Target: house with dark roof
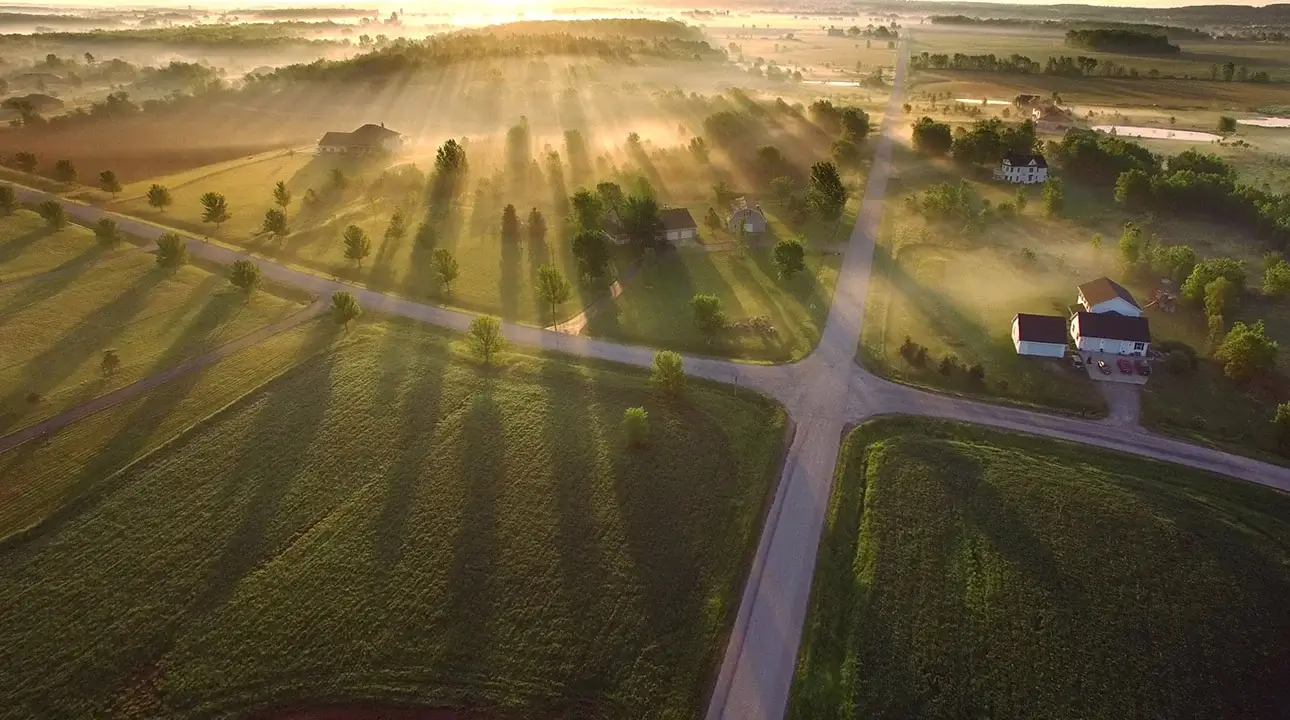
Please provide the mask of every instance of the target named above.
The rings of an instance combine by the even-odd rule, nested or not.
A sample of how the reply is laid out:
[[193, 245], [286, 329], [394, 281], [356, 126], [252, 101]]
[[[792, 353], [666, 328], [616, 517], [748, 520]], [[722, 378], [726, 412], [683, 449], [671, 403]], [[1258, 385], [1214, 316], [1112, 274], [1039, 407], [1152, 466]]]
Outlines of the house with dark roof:
[[351, 132], [327, 132], [318, 142], [318, 153], [332, 153], [362, 155], [383, 152], [394, 152], [402, 146], [402, 134], [386, 128], [383, 123], [379, 125], [368, 123]]
[[1012, 328], [1012, 337], [1017, 355], [1061, 358], [1065, 353], [1067, 345], [1067, 321], [1063, 316], [1019, 313], [1014, 317]]
[[1070, 335], [1079, 351], [1123, 355], [1144, 356], [1147, 352], [1151, 339], [1148, 320], [1144, 317], [1123, 315], [1116, 312], [1096, 312], [1078, 311], [1070, 321]]
[[1101, 277], [1078, 286], [1077, 302], [1086, 311], [1092, 313], [1103, 313], [1112, 312], [1127, 316], [1139, 317], [1143, 314], [1142, 309], [1128, 290], [1121, 285], [1106, 277]]
[[[656, 240], [675, 243], [692, 242], [697, 238], [698, 227], [687, 208], [665, 208], [659, 211], [662, 228], [656, 235]], [[611, 210], [606, 214], [603, 224], [603, 231], [615, 244], [626, 244], [630, 239], [616, 210]]]
[[993, 171], [993, 179], [1019, 184], [1033, 184], [1046, 182], [1048, 175], [1048, 166], [1046, 160], [1042, 154], [1025, 154], [1009, 153], [1002, 159], [999, 167]]

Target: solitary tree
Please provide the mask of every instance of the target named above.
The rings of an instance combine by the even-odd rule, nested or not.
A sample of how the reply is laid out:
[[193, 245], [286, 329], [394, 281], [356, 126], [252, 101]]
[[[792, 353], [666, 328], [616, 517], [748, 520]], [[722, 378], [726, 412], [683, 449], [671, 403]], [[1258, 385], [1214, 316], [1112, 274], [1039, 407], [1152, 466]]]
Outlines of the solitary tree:
[[115, 374], [122, 364], [118, 353], [116, 349], [106, 349], [103, 353], [100, 365], [102, 373], [106, 377]]
[[356, 262], [360, 269], [363, 260], [370, 255], [371, 245], [370, 240], [359, 226], [351, 224], [343, 232], [343, 241], [345, 245], [345, 257]]
[[459, 267], [458, 262], [452, 252], [446, 248], [435, 248], [432, 258], [435, 271], [443, 285], [445, 292], [451, 292], [451, 283], [459, 276]]
[[1234, 133], [1237, 128], [1237, 124], [1235, 118], [1230, 116], [1220, 116], [1217, 126], [1219, 131], [1226, 134]]
[[37, 212], [46, 222], [52, 229], [62, 229], [67, 223], [67, 215], [62, 205], [56, 201], [52, 200], [47, 200], [40, 203], [37, 207]]
[[691, 305], [696, 325], [709, 344], [726, 325], [726, 318], [721, 306], [720, 300], [715, 295], [707, 294], [696, 294], [691, 301]]
[[203, 208], [202, 219], [203, 223], [213, 223], [218, 231], [223, 222], [227, 221], [231, 216], [229, 212], [226, 199], [221, 193], [207, 192], [200, 197], [200, 202]]
[[262, 276], [260, 268], [251, 260], [243, 258], [234, 261], [230, 269], [230, 282], [250, 294], [259, 284]]
[[847, 193], [836, 167], [832, 162], [818, 162], [813, 165], [808, 188], [807, 198], [811, 208], [825, 220], [836, 220], [840, 216], [846, 201]]
[[468, 343], [473, 352], [487, 363], [491, 363], [492, 357], [504, 347], [505, 341], [502, 334], [500, 321], [496, 317], [486, 316], [478, 316], [471, 321], [468, 333]]
[[289, 233], [289, 228], [285, 212], [277, 208], [271, 208], [266, 211], [261, 230], [262, 232], [271, 234], [275, 240], [280, 240]]
[[1050, 178], [1044, 182], [1042, 195], [1044, 206], [1045, 214], [1050, 217], [1056, 217], [1061, 215], [1064, 209], [1064, 193], [1062, 184], [1060, 180], [1056, 178]]
[[33, 152], [16, 152], [13, 157], [13, 162], [16, 168], [24, 172], [33, 172], [37, 165], [37, 157]]
[[802, 245], [799, 241], [790, 239], [779, 240], [774, 249], [774, 260], [778, 269], [780, 276], [785, 279], [791, 278], [794, 274], [804, 270], [804, 250]]
[[342, 291], [338, 291], [333, 294], [331, 312], [333, 318], [338, 324], [342, 324], [347, 331], [350, 323], [361, 315], [361, 308], [352, 294]]
[[156, 210], [164, 212], [165, 208], [172, 204], [173, 200], [169, 191], [166, 187], [158, 184], [152, 184], [146, 194], [148, 204]]
[[1238, 321], [1232, 327], [1216, 350], [1215, 357], [1224, 364], [1224, 374], [1235, 381], [1248, 381], [1257, 375], [1269, 373], [1274, 370], [1279, 347], [1277, 342], [1268, 337], [1262, 320], [1250, 326]]
[[13, 188], [7, 185], [0, 186], [0, 215], [9, 216], [17, 209], [17, 198]]
[[439, 147], [436, 155], [435, 170], [441, 175], [457, 175], [465, 171], [467, 164], [465, 149], [454, 139], [449, 139]]
[[503, 210], [501, 228], [502, 239], [510, 241], [517, 240], [520, 234], [520, 228], [519, 221], [516, 209], [513, 204], [507, 204]]
[[112, 170], [103, 170], [99, 176], [99, 186], [102, 190], [111, 194], [114, 199], [122, 189], [122, 185], [115, 174]]
[[655, 353], [651, 369], [651, 382], [669, 395], [678, 395], [685, 386], [685, 376], [681, 356], [674, 351], [659, 351]]
[[645, 443], [649, 435], [648, 412], [642, 407], [634, 407], [625, 409], [623, 419], [623, 427], [627, 442], [632, 446], [639, 446]]
[[292, 199], [292, 193], [287, 187], [284, 181], [278, 181], [275, 186], [273, 192], [274, 201], [282, 210], [284, 214]]
[[349, 180], [341, 168], [332, 168], [329, 181], [330, 187], [337, 192], [342, 192], [349, 186]]
[[121, 239], [121, 234], [117, 224], [112, 218], [101, 218], [96, 224], [94, 228], [94, 232], [97, 239], [101, 244], [109, 247], [117, 244]]
[[181, 266], [187, 262], [187, 243], [176, 233], [168, 232], [160, 236], [157, 241], [156, 261], [159, 266], [170, 268]]
[[74, 164], [70, 160], [62, 159], [55, 164], [54, 173], [55, 179], [65, 183], [69, 183], [74, 182], [77, 178], [78, 174]]
[[537, 291], [538, 297], [551, 306], [551, 314], [552, 324], [556, 321], [558, 306], [569, 300], [571, 293], [571, 285], [568, 280], [564, 278], [557, 268], [551, 265], [543, 265], [537, 269]]
[[534, 206], [529, 213], [527, 226], [529, 238], [532, 242], [539, 243], [544, 241], [547, 228], [546, 222], [541, 212]]
[[395, 211], [391, 216], [383, 237], [387, 243], [399, 240], [405, 236], [407, 229], [405, 217], [401, 211]]

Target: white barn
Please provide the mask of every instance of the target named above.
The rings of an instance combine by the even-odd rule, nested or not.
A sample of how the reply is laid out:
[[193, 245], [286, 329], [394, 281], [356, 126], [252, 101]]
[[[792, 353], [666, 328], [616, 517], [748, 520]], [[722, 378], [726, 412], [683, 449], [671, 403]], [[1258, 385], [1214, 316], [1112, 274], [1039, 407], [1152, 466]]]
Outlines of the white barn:
[[1014, 317], [1012, 328], [1012, 338], [1016, 352], [1020, 355], [1046, 357], [1062, 357], [1066, 352], [1067, 327], [1065, 318], [1060, 316], [1040, 315], [1020, 313]]

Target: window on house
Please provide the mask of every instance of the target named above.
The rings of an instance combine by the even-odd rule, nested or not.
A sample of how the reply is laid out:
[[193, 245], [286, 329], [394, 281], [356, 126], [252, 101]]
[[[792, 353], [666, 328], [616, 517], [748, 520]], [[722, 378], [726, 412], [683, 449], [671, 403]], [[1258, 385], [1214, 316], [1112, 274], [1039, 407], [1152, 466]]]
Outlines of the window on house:
[[1141, 342], [1135, 342], [1133, 347], [1134, 351], [1140, 352], [1145, 349], [1145, 344]]

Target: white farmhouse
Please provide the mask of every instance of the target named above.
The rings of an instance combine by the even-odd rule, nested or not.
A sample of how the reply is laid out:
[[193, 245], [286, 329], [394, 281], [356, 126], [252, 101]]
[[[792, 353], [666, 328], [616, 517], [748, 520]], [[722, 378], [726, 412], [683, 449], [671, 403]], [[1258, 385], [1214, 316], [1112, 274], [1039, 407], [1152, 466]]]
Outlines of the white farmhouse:
[[1121, 315], [1115, 312], [1096, 313], [1080, 311], [1071, 319], [1070, 334], [1077, 348], [1081, 351], [1093, 353], [1107, 353], [1121, 355], [1144, 356], [1148, 350], [1151, 338], [1148, 321], [1146, 317]]
[[1017, 184], [1034, 184], [1046, 182], [1048, 176], [1048, 166], [1044, 157], [1040, 154], [1028, 155], [1010, 153], [1002, 159], [1000, 167], [993, 171], [994, 179]]
[[1106, 277], [1102, 277], [1078, 286], [1077, 302], [1086, 311], [1092, 313], [1105, 313], [1112, 312], [1131, 317], [1141, 317], [1143, 313], [1141, 308], [1127, 289]]

